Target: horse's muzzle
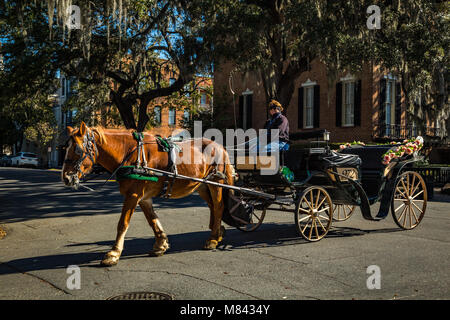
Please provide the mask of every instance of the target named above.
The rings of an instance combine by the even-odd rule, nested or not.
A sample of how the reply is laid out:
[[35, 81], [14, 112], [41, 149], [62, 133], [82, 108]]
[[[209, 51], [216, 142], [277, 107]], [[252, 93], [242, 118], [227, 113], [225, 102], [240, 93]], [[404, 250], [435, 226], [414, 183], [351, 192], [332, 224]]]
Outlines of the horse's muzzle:
[[64, 173], [62, 179], [65, 185], [71, 187], [75, 189], [79, 189], [78, 188], [80, 182], [78, 176], [75, 174], [69, 175]]

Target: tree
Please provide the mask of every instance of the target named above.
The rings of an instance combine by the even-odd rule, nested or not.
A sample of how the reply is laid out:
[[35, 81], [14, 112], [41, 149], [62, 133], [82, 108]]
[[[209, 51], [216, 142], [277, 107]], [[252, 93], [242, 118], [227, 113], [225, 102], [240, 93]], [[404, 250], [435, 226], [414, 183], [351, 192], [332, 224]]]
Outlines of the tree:
[[[410, 1], [404, 2], [396, 1], [394, 5], [395, 10], [386, 11], [383, 15], [383, 31], [375, 33], [373, 39], [374, 44], [372, 52], [372, 58], [380, 63], [388, 69], [398, 73], [401, 81], [402, 89], [405, 95], [409, 118], [424, 132], [427, 119], [436, 119], [442, 129], [439, 133], [441, 137], [447, 136], [450, 129], [450, 124], [448, 120], [450, 116], [450, 109], [448, 93], [450, 58], [449, 54], [450, 32], [449, 3], [442, 1]], [[390, 4], [385, 1], [385, 5]]]
[[[196, 4], [192, 1], [122, 0], [109, 0], [104, 2], [47, 0], [46, 3], [38, 1], [3, 1], [0, 16], [8, 22], [1, 25], [0, 36], [8, 39], [0, 51], [6, 56], [5, 61], [7, 65], [23, 66], [25, 54], [37, 71], [39, 64], [37, 58], [26, 53], [35, 53], [37, 56], [52, 62], [44, 73], [54, 77], [58, 70], [71, 77], [75, 77], [85, 86], [93, 85], [109, 87], [110, 100], [117, 107], [124, 125], [142, 131], [148, 122], [147, 107], [151, 101], [159, 97], [165, 97], [182, 90], [186, 84], [193, 80], [197, 73], [206, 73], [210, 67], [210, 53], [212, 49], [199, 35], [203, 26], [201, 12], [196, 11]], [[74, 14], [68, 10], [71, 3], [78, 5], [80, 9], [80, 29], [70, 29], [66, 23]], [[7, 67], [7, 79], [17, 81], [18, 75], [14, 73], [12, 67]], [[168, 85], [164, 84], [168, 81], [163, 76], [169, 73], [175, 80]], [[29, 79], [31, 74], [28, 70], [22, 70], [22, 74]], [[42, 75], [35, 73], [31, 79], [43, 79]], [[24, 50], [16, 50], [19, 42]]]
[[[400, 74], [403, 88], [407, 96], [408, 109], [411, 116], [424, 120], [423, 114], [435, 114], [442, 122], [449, 116], [448, 95], [448, 37], [449, 33], [448, 2], [440, 1], [402, 1], [398, 0], [358, 1], [308, 0], [299, 1], [281, 0], [271, 0], [265, 1], [256, 0], [210, 1], [206, 5], [214, 8], [207, 35], [216, 40], [216, 51], [226, 58], [217, 57], [216, 66], [225, 60], [234, 61], [237, 71], [258, 73], [264, 87], [267, 101], [275, 97], [287, 109], [293, 94], [295, 81], [304, 71], [308, 70], [310, 62], [315, 59], [322, 61], [326, 67], [330, 87], [334, 85], [338, 72], [346, 70], [353, 72], [361, 70], [364, 63], [374, 62]], [[374, 4], [380, 7], [382, 27], [371, 31], [367, 26], [368, 14], [367, 9]], [[426, 103], [414, 104], [419, 90], [429, 96]]]

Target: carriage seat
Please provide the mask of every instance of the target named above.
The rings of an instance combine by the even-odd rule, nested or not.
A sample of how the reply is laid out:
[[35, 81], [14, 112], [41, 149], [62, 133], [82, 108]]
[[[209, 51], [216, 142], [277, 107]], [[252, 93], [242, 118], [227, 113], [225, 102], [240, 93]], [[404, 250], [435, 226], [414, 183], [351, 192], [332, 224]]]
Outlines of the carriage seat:
[[360, 167], [362, 162], [361, 159], [358, 155], [352, 154], [342, 154], [338, 153], [335, 151], [331, 151], [331, 155], [323, 158], [332, 166], [341, 167]]

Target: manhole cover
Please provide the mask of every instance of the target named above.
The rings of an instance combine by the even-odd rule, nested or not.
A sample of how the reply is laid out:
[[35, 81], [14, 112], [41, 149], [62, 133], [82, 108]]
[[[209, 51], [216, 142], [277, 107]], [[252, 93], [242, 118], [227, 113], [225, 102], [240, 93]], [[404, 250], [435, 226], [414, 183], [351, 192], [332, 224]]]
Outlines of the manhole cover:
[[137, 292], [135, 293], [129, 293], [112, 297], [111, 297], [106, 300], [173, 300], [172, 296], [168, 294], [155, 292]]

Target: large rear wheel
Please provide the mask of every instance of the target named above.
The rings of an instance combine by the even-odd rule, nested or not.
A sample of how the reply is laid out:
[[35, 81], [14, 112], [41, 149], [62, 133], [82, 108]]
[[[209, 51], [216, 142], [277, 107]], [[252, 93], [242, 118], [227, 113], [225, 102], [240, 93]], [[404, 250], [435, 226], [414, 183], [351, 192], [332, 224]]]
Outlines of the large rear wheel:
[[399, 176], [395, 187], [394, 196], [390, 206], [395, 223], [402, 229], [409, 230], [417, 227], [424, 217], [427, 203], [427, 190], [425, 182], [421, 175], [416, 172], [410, 171], [406, 171]]
[[304, 239], [312, 242], [321, 240], [327, 234], [331, 227], [333, 212], [333, 205], [330, 196], [324, 188], [316, 186], [311, 186], [304, 190], [297, 204], [295, 215], [295, 221], [297, 230]]

